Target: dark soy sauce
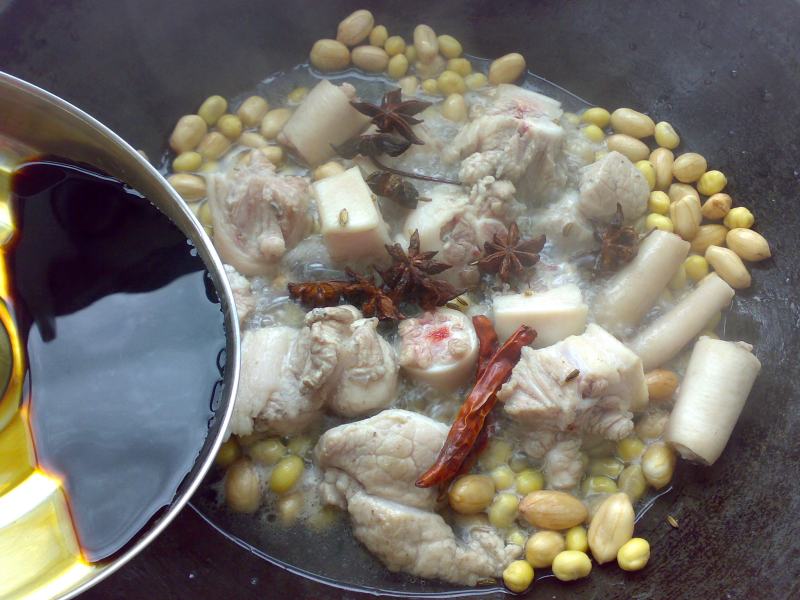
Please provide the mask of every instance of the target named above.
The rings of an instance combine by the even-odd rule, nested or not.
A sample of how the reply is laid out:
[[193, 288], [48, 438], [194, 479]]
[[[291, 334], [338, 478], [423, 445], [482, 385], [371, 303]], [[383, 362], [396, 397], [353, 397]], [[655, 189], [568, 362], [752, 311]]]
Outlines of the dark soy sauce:
[[39, 465], [63, 480], [76, 529], [86, 560], [99, 561], [120, 550], [172, 501], [181, 482], [192, 467], [206, 439], [216, 389], [221, 376], [216, 359], [225, 345], [223, 315], [201, 259], [182, 233], [145, 198], [117, 180], [88, 167], [48, 156], [22, 164], [12, 176], [12, 194], [17, 225], [16, 239], [8, 257], [17, 322], [26, 345], [28, 365], [27, 385], [31, 424]]

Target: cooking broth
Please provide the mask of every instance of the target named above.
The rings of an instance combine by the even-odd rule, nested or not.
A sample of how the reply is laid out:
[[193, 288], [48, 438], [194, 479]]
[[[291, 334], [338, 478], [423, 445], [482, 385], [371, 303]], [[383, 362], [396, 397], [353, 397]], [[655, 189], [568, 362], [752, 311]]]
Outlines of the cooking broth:
[[90, 562], [104, 560], [123, 548], [170, 503], [205, 442], [221, 373], [216, 361], [225, 344], [222, 313], [202, 261], [180, 230], [135, 190], [93, 168], [54, 157], [38, 157], [18, 166], [12, 177], [13, 206], [17, 228], [8, 256], [13, 308], [27, 354], [26, 402], [39, 467], [62, 480], [84, 557]]
[[[229, 439], [218, 457], [219, 468], [195, 502], [219, 528], [276, 564], [341, 585], [357, 585], [411, 595], [450, 591], [442, 581], [481, 586], [496, 580], [538, 530], [565, 530], [586, 522], [604, 505], [624, 504], [631, 523], [649, 512], [644, 528], [652, 530], [668, 503], [655, 501], [670, 491], [677, 450], [692, 460], [691, 450], [667, 436], [670, 413], [693, 346], [730, 354], [746, 374], [740, 387], [721, 394], [743, 403], [760, 366], [749, 344], [713, 341], [737, 285], [722, 266], [710, 275], [696, 227], [723, 217], [702, 213], [699, 199], [726, 185], [719, 171], [694, 187], [657, 191], [651, 155], [655, 125], [648, 116], [625, 108], [613, 117], [552, 84], [528, 73], [496, 85], [462, 83], [456, 94], [419, 61], [409, 84], [352, 68], [323, 75], [304, 64], [273, 77], [230, 102], [214, 95], [176, 127], [162, 167], [210, 232], [229, 273], [243, 330], [242, 376]], [[432, 431], [453, 424], [456, 442], [438, 442], [435, 448], [477, 445], [454, 420], [475, 382], [474, 364], [452, 376], [473, 327], [468, 318], [490, 316], [502, 342], [520, 323], [537, 327], [540, 336], [495, 391], [502, 404], [494, 409], [488, 447], [468, 471], [484, 482], [463, 504], [446, 478], [439, 498], [419, 499], [419, 488], [430, 488], [423, 467], [449, 460], [453, 476], [459, 469], [453, 454], [408, 461]], [[398, 275], [416, 237], [445, 264], [437, 284], [459, 284], [429, 311]], [[376, 368], [347, 346], [363, 315], [401, 321], [378, 326], [371, 348], [386, 344], [398, 355], [394, 383], [388, 358]], [[586, 511], [567, 524], [529, 518], [538, 491], [556, 503], [552, 490], [567, 492]], [[387, 384], [353, 411], [341, 410], [352, 364]], [[467, 573], [476, 532], [490, 531], [503, 553], [499, 568]], [[392, 201], [371, 179], [391, 173], [405, 177], [418, 190], [419, 204]], [[374, 155], [375, 131], [356, 112], [371, 116], [373, 125], [411, 141], [410, 129], [424, 142]], [[375, 309], [375, 292], [345, 269], [376, 279], [404, 315]], [[712, 455], [728, 441], [690, 434], [688, 444]], [[534, 261], [510, 279], [497, 256]], [[702, 372], [687, 384], [718, 386], [731, 378]], [[330, 334], [316, 324], [325, 321], [351, 323], [351, 333]], [[382, 241], [360, 236], [364, 222], [389, 233]], [[468, 56], [469, 71], [492, 74], [488, 61]], [[180, 128], [194, 120], [196, 142], [179, 143]], [[207, 119], [208, 107], [222, 103], [227, 121]], [[393, 430], [413, 421], [414, 441], [406, 451], [407, 433]], [[289, 118], [278, 136], [270, 109]], [[536, 309], [523, 309], [531, 301], [548, 305], [534, 326]], [[350, 226], [352, 215], [371, 215], [374, 208], [379, 217]], [[396, 123], [404, 109], [424, 123]], [[591, 551], [598, 562], [615, 559], [596, 545]], [[683, 433], [698, 430], [684, 412]], [[645, 129], [633, 139], [609, 134]], [[698, 314], [693, 321], [674, 318], [681, 312]], [[658, 339], [676, 343], [674, 349], [658, 348]], [[749, 211], [741, 206], [736, 223], [745, 222]], [[345, 291], [357, 281], [362, 298]], [[550, 325], [566, 326], [571, 331], [547, 332]], [[718, 239], [721, 225], [705, 225]], [[646, 337], [657, 324], [664, 335]], [[680, 167], [680, 181], [695, 181]], [[226, 125], [242, 116], [233, 134]], [[725, 228], [750, 227], [725, 220]], [[262, 208], [268, 196], [274, 214]]]

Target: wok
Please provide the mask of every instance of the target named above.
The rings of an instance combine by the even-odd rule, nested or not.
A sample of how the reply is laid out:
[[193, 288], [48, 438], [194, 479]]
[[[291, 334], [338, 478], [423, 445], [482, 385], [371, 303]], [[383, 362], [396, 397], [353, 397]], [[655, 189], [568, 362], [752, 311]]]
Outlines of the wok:
[[[234, 96], [274, 72], [301, 61], [316, 38], [331, 36], [339, 20], [355, 8], [371, 7], [378, 21], [405, 35], [421, 20], [460, 39], [471, 54], [493, 57], [511, 51], [523, 52], [532, 71], [595, 103], [608, 107], [631, 106], [676, 124], [687, 147], [702, 153], [729, 176], [731, 194], [753, 208], [759, 229], [771, 243], [775, 258], [754, 268], [755, 286], [737, 296], [723, 336], [753, 342], [764, 367], [725, 454], [712, 469], [681, 463], [673, 488], [646, 516], [636, 530], [654, 546], [652, 562], [644, 572], [626, 575], [614, 567], [596, 568], [589, 579], [566, 586], [551, 579], [538, 582], [528, 594], [535, 598], [787, 598], [800, 596], [800, 476], [800, 388], [798, 283], [800, 212], [796, 205], [800, 183], [800, 4], [786, 0], [639, 3], [631, 2], [422, 2], [270, 1], [106, 0], [61, 1], [21, 0], [0, 3], [0, 68], [46, 88], [87, 110], [153, 158], [165, 149], [165, 136], [180, 115], [195, 108], [210, 92]], [[186, 510], [157, 542], [125, 569], [86, 594], [85, 598], [264, 597], [361, 598], [364, 592], [345, 591], [292, 574], [224, 538], [195, 512]], [[312, 545], [303, 549], [308, 568], [325, 563], [337, 579], [352, 581], [356, 567]], [[406, 582], [399, 586], [411, 595], [450, 588]], [[665, 523], [668, 513], [678, 518], [678, 530]], [[481, 595], [498, 598], [503, 592], [482, 590]], [[399, 581], [386, 575], [385, 585]]]

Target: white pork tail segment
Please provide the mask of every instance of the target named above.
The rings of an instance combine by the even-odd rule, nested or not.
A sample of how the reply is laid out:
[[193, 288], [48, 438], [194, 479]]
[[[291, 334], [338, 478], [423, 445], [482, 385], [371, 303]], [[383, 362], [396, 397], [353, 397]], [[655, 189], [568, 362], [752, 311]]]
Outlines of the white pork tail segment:
[[331, 145], [339, 145], [363, 131], [369, 123], [369, 118], [355, 110], [349, 103], [355, 96], [355, 90], [351, 85], [346, 83], [340, 86], [335, 86], [327, 80], [322, 80], [312, 90], [286, 123], [278, 140], [288, 145], [310, 166], [314, 167], [333, 157], [335, 153]]
[[634, 260], [609, 280], [604, 289], [598, 296], [599, 300], [595, 310], [598, 322], [614, 333], [621, 333], [624, 329], [638, 324], [655, 303], [683, 262], [689, 252], [690, 244], [673, 233], [654, 229], [642, 243]]
[[719, 340], [703, 336], [696, 343], [674, 408], [666, 429], [665, 440], [673, 445], [683, 457], [710, 465], [716, 461], [724, 450], [762, 365], [751, 352], [751, 346], [745, 343]]
[[645, 372], [661, 366], [679, 353], [694, 337], [698, 335], [715, 314], [729, 305], [735, 293], [733, 289], [717, 275], [713, 273], [701, 280], [697, 287], [668, 312], [657, 319], [634, 339], [629, 347], [641, 357]]
[[427, 312], [417, 318], [401, 321], [399, 328], [401, 343], [399, 363], [409, 377], [427, 383], [437, 389], [452, 390], [471, 378], [477, 360], [479, 343], [473, 324], [468, 316], [456, 310], [445, 308], [439, 308], [432, 312]]

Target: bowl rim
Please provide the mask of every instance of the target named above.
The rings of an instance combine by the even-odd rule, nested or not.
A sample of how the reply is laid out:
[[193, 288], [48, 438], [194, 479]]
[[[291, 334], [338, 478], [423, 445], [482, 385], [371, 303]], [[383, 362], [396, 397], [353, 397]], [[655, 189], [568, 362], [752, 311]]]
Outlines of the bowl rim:
[[174, 223], [195, 247], [211, 277], [220, 300], [226, 340], [223, 385], [219, 404], [214, 411], [217, 424], [209, 427], [209, 436], [213, 427], [217, 427], [216, 436], [209, 448], [208, 437], [192, 468], [193, 478], [181, 484], [172, 503], [150, 528], [132, 544], [108, 562], [99, 564], [86, 576], [66, 589], [58, 591], [59, 597], [67, 599], [76, 597], [124, 566], [160, 535], [189, 501], [211, 467], [224, 438], [231, 417], [239, 380], [240, 367], [241, 337], [233, 294], [222, 262], [204, 228], [192, 211], [157, 169], [137, 150], [101, 122], [67, 101], [37, 86], [0, 70], [0, 96], [7, 94], [26, 96], [41, 108], [53, 110], [59, 114], [54, 118], [67, 121], [69, 125], [82, 129], [98, 139], [103, 138], [130, 164], [141, 172], [162, 194], [173, 214], [167, 214], [161, 204], [148, 197], [153, 204]]

